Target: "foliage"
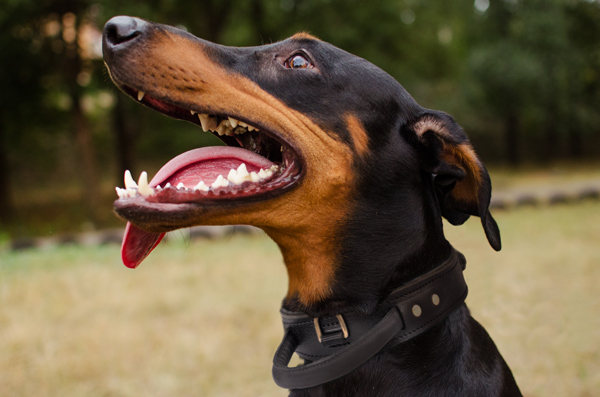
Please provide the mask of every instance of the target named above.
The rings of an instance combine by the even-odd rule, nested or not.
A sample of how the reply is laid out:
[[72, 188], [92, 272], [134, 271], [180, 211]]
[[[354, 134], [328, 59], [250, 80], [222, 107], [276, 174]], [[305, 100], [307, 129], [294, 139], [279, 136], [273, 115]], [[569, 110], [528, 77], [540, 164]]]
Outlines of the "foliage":
[[[482, 107], [497, 115], [497, 119], [504, 122], [508, 139], [534, 134], [542, 136], [542, 150], [535, 152], [528, 151], [528, 159], [533, 155], [545, 159], [551, 159], [561, 154], [560, 145], [567, 144], [569, 154], [574, 157], [582, 156], [583, 152], [582, 134], [598, 133], [598, 129], [592, 125], [599, 120], [595, 111], [600, 95], [598, 88], [598, 78], [600, 70], [596, 61], [600, 47], [594, 37], [599, 37], [600, 8], [596, 2], [560, 0], [530, 0], [526, 1], [505, 1], [491, 3], [488, 11], [474, 32], [483, 38], [475, 43], [469, 59], [469, 66], [482, 91]], [[518, 142], [508, 142], [509, 156], [514, 163], [520, 161]]]
[[106, 73], [98, 49], [98, 38], [104, 22], [114, 15], [132, 15], [185, 28], [203, 38], [231, 46], [257, 45], [282, 39], [298, 31], [306, 31], [369, 60], [396, 77], [422, 105], [450, 112], [465, 127], [483, 159], [512, 162], [548, 160], [563, 157], [597, 156], [600, 139], [600, 14], [600, 2], [589, 0], [461, 0], [443, 3], [426, 0], [150, 0], [140, 3], [109, 0], [4, 0], [0, 6], [0, 53], [0, 221], [17, 223], [19, 214], [11, 210], [19, 192], [42, 185], [63, 186], [77, 182], [80, 197], [88, 206], [88, 218], [100, 226], [100, 218], [93, 208], [101, 181], [118, 177], [126, 167], [139, 172], [142, 166], [151, 171], [170, 157], [208, 142], [193, 126], [170, 120], [143, 108], [119, 94]]

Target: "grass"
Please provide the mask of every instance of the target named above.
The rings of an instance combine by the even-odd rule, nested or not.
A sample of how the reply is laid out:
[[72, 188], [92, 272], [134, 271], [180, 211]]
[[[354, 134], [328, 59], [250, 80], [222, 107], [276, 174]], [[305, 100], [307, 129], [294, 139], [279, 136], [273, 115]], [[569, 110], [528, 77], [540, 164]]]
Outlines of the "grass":
[[[277, 311], [288, 282], [277, 247], [264, 236], [235, 235], [228, 240], [187, 242], [183, 238], [160, 246], [137, 270], [128, 270], [120, 262], [117, 246], [87, 248], [71, 247], [0, 254], [0, 389], [5, 396], [285, 396], [286, 392], [277, 388], [270, 378], [271, 358], [282, 334]], [[460, 227], [446, 226], [448, 238], [468, 259], [466, 275], [470, 288], [469, 304], [474, 316], [488, 329], [516, 376], [525, 396], [595, 396], [600, 387], [600, 292], [596, 284], [600, 277], [600, 203], [588, 202], [580, 205], [530, 208], [494, 213], [503, 233], [504, 250], [497, 254], [488, 246], [477, 218]]]

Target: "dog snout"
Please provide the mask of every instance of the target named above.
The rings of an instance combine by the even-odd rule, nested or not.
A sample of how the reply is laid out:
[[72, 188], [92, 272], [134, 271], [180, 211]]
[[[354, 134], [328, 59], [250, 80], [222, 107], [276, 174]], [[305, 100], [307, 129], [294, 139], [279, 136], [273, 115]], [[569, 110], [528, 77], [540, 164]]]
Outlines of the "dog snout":
[[106, 24], [103, 31], [103, 51], [105, 54], [132, 43], [139, 37], [140, 37], [148, 25], [148, 23], [141, 19], [127, 16], [117, 16], [110, 19]]

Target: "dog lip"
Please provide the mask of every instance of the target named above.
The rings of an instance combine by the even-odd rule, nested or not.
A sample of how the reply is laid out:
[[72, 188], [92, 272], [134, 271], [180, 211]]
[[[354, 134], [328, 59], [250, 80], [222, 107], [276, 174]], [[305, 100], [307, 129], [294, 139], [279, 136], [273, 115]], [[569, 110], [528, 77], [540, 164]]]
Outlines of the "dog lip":
[[[231, 117], [236, 119], [254, 128], [261, 133], [266, 135], [277, 142], [283, 147], [289, 148], [294, 158], [299, 160], [302, 171], [306, 166], [304, 158], [301, 154], [300, 150], [283, 135], [266, 127], [258, 120], [250, 120], [245, 115], [227, 114], [220, 112], [215, 112], [205, 105], [195, 104], [181, 103], [173, 101], [169, 98], [154, 95], [151, 89], [147, 91], [124, 83], [115, 77], [113, 72], [109, 71], [114, 82], [122, 91], [135, 100], [145, 106], [173, 118], [189, 122], [197, 126], [202, 127], [197, 114], [207, 114], [225, 120]], [[238, 140], [237, 144], [234, 137], [226, 135], [220, 135], [210, 132], [228, 146], [241, 145]]]

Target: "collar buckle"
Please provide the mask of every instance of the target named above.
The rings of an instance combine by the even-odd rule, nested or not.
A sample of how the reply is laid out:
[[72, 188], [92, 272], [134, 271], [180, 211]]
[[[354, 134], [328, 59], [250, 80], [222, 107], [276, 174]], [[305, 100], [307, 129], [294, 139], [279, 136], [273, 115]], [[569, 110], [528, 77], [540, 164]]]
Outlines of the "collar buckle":
[[348, 338], [349, 332], [346, 324], [342, 315], [336, 315], [337, 323], [328, 322], [322, 327], [319, 321], [320, 318], [318, 317], [313, 318], [314, 326], [316, 333], [318, 341], [323, 345], [327, 347], [338, 344], [340, 339], [344, 340]]

